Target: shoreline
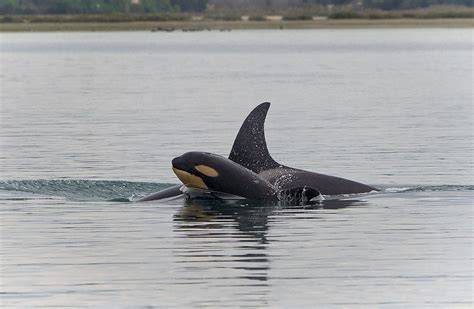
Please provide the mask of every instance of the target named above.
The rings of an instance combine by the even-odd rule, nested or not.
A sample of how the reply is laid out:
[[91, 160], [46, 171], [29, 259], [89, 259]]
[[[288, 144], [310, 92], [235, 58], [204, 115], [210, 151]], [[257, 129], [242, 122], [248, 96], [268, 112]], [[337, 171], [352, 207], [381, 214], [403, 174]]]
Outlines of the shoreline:
[[405, 18], [401, 19], [331, 19], [299, 21], [151, 21], [129, 22], [79, 22], [43, 23], [0, 23], [0, 32], [83, 32], [106, 31], [194, 31], [216, 30], [220, 31], [241, 30], [282, 29], [353, 29], [376, 28], [474, 28], [474, 19], [468, 18], [417, 19]]

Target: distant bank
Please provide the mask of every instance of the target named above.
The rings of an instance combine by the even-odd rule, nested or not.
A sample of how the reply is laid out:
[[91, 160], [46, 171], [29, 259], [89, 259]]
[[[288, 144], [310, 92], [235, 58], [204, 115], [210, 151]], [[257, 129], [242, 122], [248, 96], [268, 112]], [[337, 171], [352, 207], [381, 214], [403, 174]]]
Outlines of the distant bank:
[[73, 21], [63, 22], [6, 22], [0, 23], [0, 32], [7, 32], [61, 31], [165, 31], [169, 32], [176, 31], [210, 31], [208, 30], [220, 31], [262, 29], [316, 29], [339, 28], [456, 28], [460, 27], [469, 28], [474, 28], [474, 19], [470, 18], [452, 18], [428, 19], [406, 18], [374, 19], [365, 19], [361, 18], [349, 19], [323, 19], [301, 20], [291, 20], [253, 21], [245, 20], [235, 21], [211, 20], [156, 21], [100, 22], [95, 21], [85, 22], [77, 22]]

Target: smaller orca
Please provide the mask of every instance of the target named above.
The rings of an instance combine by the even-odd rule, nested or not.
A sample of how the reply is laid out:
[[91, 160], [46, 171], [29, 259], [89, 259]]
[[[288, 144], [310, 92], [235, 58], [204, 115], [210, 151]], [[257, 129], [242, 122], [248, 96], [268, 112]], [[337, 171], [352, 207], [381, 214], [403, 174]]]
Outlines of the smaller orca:
[[147, 201], [177, 196], [191, 191], [205, 193], [215, 197], [227, 194], [248, 199], [287, 201], [291, 203], [298, 200], [303, 201], [308, 201], [322, 195], [335, 195], [364, 193], [379, 190], [373, 187], [357, 182], [333, 176], [306, 171], [282, 165], [276, 162], [269, 153], [266, 143], [264, 129], [264, 124], [270, 103], [266, 102], [259, 105], [247, 116], [238, 133], [228, 158], [214, 154], [203, 152], [189, 152], [172, 160], [173, 170], [183, 184], [171, 187], [143, 198], [138, 201]]
[[293, 202], [301, 200], [308, 201], [320, 195], [319, 191], [308, 186], [287, 182], [276, 185], [271, 183], [264, 177], [222, 156], [205, 152], [188, 152], [172, 160], [173, 171], [186, 188], [195, 188], [210, 192], [210, 196], [218, 197], [222, 194], [229, 194], [236, 197], [255, 200], [268, 200]]

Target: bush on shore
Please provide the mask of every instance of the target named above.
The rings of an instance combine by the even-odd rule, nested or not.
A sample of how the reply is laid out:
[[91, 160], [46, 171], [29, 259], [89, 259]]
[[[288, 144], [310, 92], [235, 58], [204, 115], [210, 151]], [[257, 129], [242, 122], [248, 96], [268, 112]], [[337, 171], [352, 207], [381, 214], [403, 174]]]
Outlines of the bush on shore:
[[162, 14], [133, 14], [113, 13], [115, 14], [93, 15], [12, 15], [0, 16], [0, 22], [3, 23], [86, 23], [90, 22], [101, 23], [134, 22], [147, 21], [186, 21], [191, 19], [191, 15], [185, 14], [170, 13]]
[[261, 15], [256, 15], [252, 16], [249, 16], [248, 20], [251, 21], [265, 21], [267, 20], [265, 16]]
[[[434, 7], [423, 9], [396, 11], [370, 10], [335, 9], [331, 12], [321, 12], [312, 14], [311, 12], [291, 11], [281, 17], [286, 21], [305, 21], [312, 20], [314, 16], [327, 16], [328, 19], [402, 19], [400, 18], [415, 19], [468, 18], [474, 18], [474, 8], [458, 7]], [[77, 15], [0, 15], [0, 23], [98, 23], [139, 22], [154, 21], [158, 22], [175, 21], [191, 21], [194, 15], [187, 13], [169, 12], [167, 13], [151, 14], [125, 13]], [[231, 11], [219, 12], [221, 13], [204, 14], [201, 18], [205, 20], [228, 21], [242, 21], [242, 15], [236, 12]], [[250, 15], [248, 21], [267, 21], [265, 14]]]
[[312, 15], [304, 14], [288, 14], [290, 15], [285, 15], [281, 18], [284, 20], [289, 21], [293, 21], [312, 20], [313, 18], [313, 16]]
[[399, 11], [368, 10], [367, 11], [345, 10], [338, 10], [328, 14], [328, 19], [399, 19], [403, 18], [418, 19], [427, 19], [450, 18], [474, 18], [474, 8], [454, 7], [432, 7], [434, 8]]

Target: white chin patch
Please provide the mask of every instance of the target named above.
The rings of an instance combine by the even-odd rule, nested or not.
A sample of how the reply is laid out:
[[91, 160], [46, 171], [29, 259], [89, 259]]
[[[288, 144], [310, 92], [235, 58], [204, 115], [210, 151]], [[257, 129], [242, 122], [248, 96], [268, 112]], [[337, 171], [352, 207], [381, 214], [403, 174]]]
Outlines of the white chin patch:
[[238, 196], [213, 190], [196, 188], [192, 187], [188, 187], [183, 185], [180, 189], [184, 194], [190, 198], [214, 198], [226, 200], [240, 200], [245, 199], [245, 198]]

